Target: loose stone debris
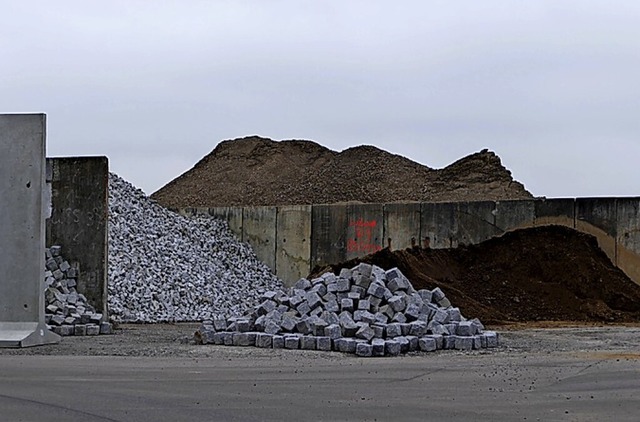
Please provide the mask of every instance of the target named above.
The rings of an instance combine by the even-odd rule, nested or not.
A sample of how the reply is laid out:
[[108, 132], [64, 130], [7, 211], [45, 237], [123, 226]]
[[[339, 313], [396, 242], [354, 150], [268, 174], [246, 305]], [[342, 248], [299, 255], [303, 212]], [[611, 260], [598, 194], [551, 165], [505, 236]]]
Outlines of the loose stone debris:
[[45, 250], [45, 271], [44, 275], [45, 297], [45, 322], [50, 330], [62, 336], [69, 336], [74, 335], [79, 336], [105, 334], [112, 334], [112, 326], [110, 322], [106, 321], [102, 313], [98, 313], [87, 301], [86, 297], [77, 291], [77, 280], [79, 273], [78, 268], [70, 265], [61, 254], [61, 246], [55, 245]]
[[282, 282], [272, 274], [269, 268], [256, 257], [250, 246], [237, 240], [224, 221], [205, 216], [190, 218], [179, 215], [164, 208], [126, 181], [114, 174], [109, 175], [109, 306], [111, 317], [119, 322], [166, 322], [199, 321], [212, 318], [214, 314], [242, 315], [255, 306], [266, 291], [284, 289]]
[[216, 316], [201, 325], [194, 335], [196, 343], [206, 344], [331, 351], [350, 352], [362, 357], [397, 356], [404, 353], [420, 350], [426, 352], [442, 349], [468, 350], [497, 347], [499, 340], [497, 332], [484, 330], [483, 324], [477, 319], [468, 320], [462, 316], [459, 309], [454, 307], [439, 288], [416, 291], [408, 279], [396, 268], [386, 271], [374, 265], [362, 263], [351, 269], [341, 269], [339, 276], [329, 272], [313, 280], [301, 279], [287, 291], [267, 291], [261, 297], [261, 303], [245, 316]]

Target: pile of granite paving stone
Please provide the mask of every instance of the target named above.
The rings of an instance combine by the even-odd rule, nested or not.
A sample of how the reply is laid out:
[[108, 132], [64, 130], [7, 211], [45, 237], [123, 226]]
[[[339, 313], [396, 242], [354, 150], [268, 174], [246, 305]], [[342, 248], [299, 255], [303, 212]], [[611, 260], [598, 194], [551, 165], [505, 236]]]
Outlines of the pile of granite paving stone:
[[88, 335], [111, 334], [113, 328], [110, 322], [106, 321], [102, 313], [97, 312], [88, 302], [86, 297], [77, 291], [77, 281], [79, 274], [79, 270], [76, 266], [72, 266], [61, 254], [61, 246], [57, 245], [45, 249], [44, 293], [45, 303], [45, 322], [51, 331], [62, 336], [83, 336]]
[[498, 333], [486, 330], [478, 319], [467, 319], [462, 316], [460, 310], [452, 305], [440, 288], [415, 290], [409, 280], [396, 267], [386, 271], [377, 266], [362, 263], [351, 269], [341, 269], [339, 276], [330, 272], [311, 280], [302, 278], [286, 291], [268, 291], [262, 295], [260, 304], [242, 317], [220, 315], [203, 322], [194, 335], [195, 343], [236, 346], [253, 346], [261, 348], [336, 351], [355, 354], [362, 357], [397, 356], [404, 353], [416, 351], [430, 352], [442, 349], [468, 350], [497, 347], [499, 343]]

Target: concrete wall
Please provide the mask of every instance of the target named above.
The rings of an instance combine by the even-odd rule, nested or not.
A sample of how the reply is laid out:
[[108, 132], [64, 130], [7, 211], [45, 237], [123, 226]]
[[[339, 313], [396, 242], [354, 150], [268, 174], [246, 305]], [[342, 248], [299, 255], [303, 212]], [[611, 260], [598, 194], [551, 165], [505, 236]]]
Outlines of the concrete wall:
[[336, 263], [371, 253], [388, 246], [393, 250], [416, 246], [436, 248], [449, 248], [464, 244], [475, 244], [514, 229], [552, 224], [563, 225], [594, 235], [611, 260], [631, 278], [640, 284], [640, 198], [561, 198], [514, 201], [482, 201], [478, 202], [318, 205], [298, 207], [272, 207], [259, 211], [249, 208], [192, 209], [179, 211], [184, 214], [205, 213], [227, 219], [236, 229], [239, 238], [251, 244], [260, 258], [289, 284], [308, 274], [310, 268]]
[[23, 347], [56, 342], [60, 338], [48, 330], [44, 323], [44, 302], [43, 291], [45, 235], [44, 223], [48, 206], [45, 202], [45, 153], [46, 119], [44, 114], [29, 114], [25, 115], [0, 115], [0, 336], [0, 347]]
[[61, 245], [63, 255], [71, 265], [80, 269], [77, 289], [86, 296], [88, 301], [97, 311], [107, 315], [108, 239], [107, 227], [108, 217], [108, 157], [66, 157], [46, 159], [51, 185], [51, 198], [52, 212], [46, 226], [47, 245]]

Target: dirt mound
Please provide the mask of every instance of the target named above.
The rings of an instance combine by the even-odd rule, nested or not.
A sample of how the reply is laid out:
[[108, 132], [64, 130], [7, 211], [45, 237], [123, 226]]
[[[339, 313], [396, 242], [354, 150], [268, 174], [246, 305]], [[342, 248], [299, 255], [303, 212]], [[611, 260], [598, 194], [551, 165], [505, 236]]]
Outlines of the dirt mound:
[[310, 141], [292, 140], [279, 142], [256, 136], [222, 142], [191, 169], [172, 181], [150, 196], [166, 207], [201, 207], [335, 203], [348, 202], [381, 203], [404, 201], [459, 201], [525, 199], [532, 197], [519, 182], [515, 182], [496, 154], [486, 150], [466, 157], [441, 170], [435, 170], [398, 155], [392, 154], [372, 146], [360, 146], [336, 152]]
[[[594, 237], [560, 226], [546, 226], [510, 232], [477, 245], [463, 246], [453, 249], [413, 249], [391, 252], [387, 249], [360, 259], [331, 266], [329, 270], [338, 271], [342, 268], [350, 268], [362, 261], [388, 269], [396, 266], [411, 280], [416, 289], [440, 287], [455, 306], [459, 307], [464, 315], [479, 318], [485, 323], [547, 321], [622, 322], [640, 322], [640, 286], [631, 281], [621, 270], [614, 266], [598, 245]], [[328, 269], [316, 268], [313, 273], [321, 273]]]

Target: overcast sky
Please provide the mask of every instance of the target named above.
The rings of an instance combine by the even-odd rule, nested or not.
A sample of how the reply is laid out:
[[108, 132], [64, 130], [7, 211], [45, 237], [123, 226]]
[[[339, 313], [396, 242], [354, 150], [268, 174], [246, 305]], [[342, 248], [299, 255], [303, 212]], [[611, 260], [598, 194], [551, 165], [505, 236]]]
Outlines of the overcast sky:
[[112, 170], [150, 194], [188, 169], [223, 140], [256, 134], [274, 139], [309, 139], [335, 150], [368, 143], [437, 169], [485, 147], [495, 151], [517, 179], [537, 197], [640, 195], [640, 1], [385, 1], [276, 1], [21, 1], [0, 0], [0, 112], [47, 112], [49, 156], [108, 155]]

